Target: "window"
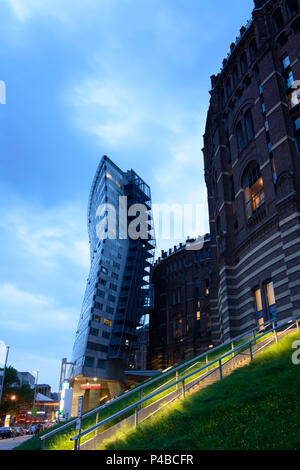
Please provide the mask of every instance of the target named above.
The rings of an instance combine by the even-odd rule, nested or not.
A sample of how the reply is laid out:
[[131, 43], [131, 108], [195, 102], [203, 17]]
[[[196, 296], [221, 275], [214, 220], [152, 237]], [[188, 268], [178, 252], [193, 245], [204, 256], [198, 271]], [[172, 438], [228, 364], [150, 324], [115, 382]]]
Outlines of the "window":
[[285, 70], [290, 67], [290, 60], [289, 56], [285, 56], [283, 60], [282, 61], [282, 66], [284, 70]]
[[243, 148], [244, 150], [245, 144], [244, 135], [243, 131], [242, 124], [243, 123], [239, 122], [236, 128], [237, 140], [239, 152], [242, 152]]
[[288, 13], [288, 15], [290, 18], [297, 14], [298, 10], [298, 0], [287, 0], [286, 4]]
[[295, 107], [299, 104], [299, 92], [298, 90], [294, 90], [289, 93], [288, 94], [288, 99], [289, 109], [293, 109]]
[[271, 158], [272, 173], [273, 179], [273, 183], [276, 184], [277, 180], [277, 175], [275, 161], [274, 157]]
[[263, 308], [262, 301], [261, 291], [258, 287], [254, 292], [255, 299], [256, 313], [256, 317], [258, 325], [262, 328], [264, 324]]
[[108, 295], [108, 301], [113, 302], [113, 304], [116, 300], [116, 297], [112, 295]]
[[99, 289], [96, 290], [96, 295], [99, 297], [104, 298], [105, 296], [105, 292]]
[[207, 297], [210, 293], [210, 283], [209, 279], [205, 279], [205, 294]]
[[99, 332], [99, 330], [95, 328], [92, 328], [91, 326], [90, 331], [90, 335], [94, 336], [98, 336]]
[[101, 369], [105, 369], [106, 367], [106, 361], [102, 360], [103, 359], [98, 359], [97, 364], [97, 368]]
[[296, 136], [296, 140], [298, 155], [299, 161], [300, 163], [300, 117], [294, 121], [295, 132]]
[[102, 344], [95, 343], [91, 342], [88, 342], [87, 345], [87, 349], [92, 350], [90, 351], [106, 352], [108, 351], [108, 347]]
[[106, 312], [110, 314], [114, 314], [114, 308], [107, 306], [106, 308]]
[[239, 81], [238, 67], [236, 65], [233, 70], [233, 78], [234, 86], [238, 86], [237, 85]]
[[243, 53], [241, 57], [241, 68], [242, 74], [246, 73], [246, 72], [248, 68], [247, 58], [246, 53]]
[[254, 127], [253, 123], [252, 114], [250, 110], [249, 109], [245, 115], [245, 121], [246, 125], [247, 137], [248, 142], [250, 142], [254, 137]]
[[256, 41], [257, 40], [253, 39], [250, 44], [250, 56], [252, 61], [255, 61], [257, 57], [257, 48]]
[[211, 330], [211, 321], [209, 313], [207, 313], [207, 332], [210, 332]]
[[174, 338], [181, 338], [183, 335], [183, 321], [181, 315], [182, 314], [178, 314], [174, 320]]
[[265, 199], [264, 195], [263, 178], [262, 178], [259, 166], [253, 162], [247, 170], [243, 179], [243, 184], [245, 193], [247, 217], [248, 219], [253, 216], [259, 207], [263, 204]]
[[280, 8], [278, 8], [273, 15], [272, 18], [275, 31], [276, 32], [280, 31], [284, 24], [283, 19], [282, 13]]
[[268, 317], [270, 321], [275, 321], [275, 323], [277, 319], [276, 304], [275, 294], [273, 282], [271, 281], [266, 284], [266, 300], [268, 313]]
[[109, 339], [110, 337], [110, 332], [106, 331], [103, 331], [102, 333], [102, 337], [106, 339]]
[[232, 79], [228, 78], [226, 83], [226, 87], [227, 97], [228, 98], [230, 97], [232, 93], [231, 80]]
[[199, 311], [196, 312], [196, 317], [197, 321], [200, 321], [201, 319], [201, 312]]
[[92, 320], [95, 322], [100, 323], [101, 317], [97, 315], [93, 315]]
[[103, 304], [102, 304], [98, 302], [94, 302], [94, 308], [98, 310], [102, 310], [103, 308]]
[[112, 327], [112, 321], [106, 318], [104, 318], [104, 325], [111, 327]]
[[86, 356], [85, 359], [85, 363], [83, 364], [87, 367], [94, 367], [94, 359], [95, 358], [91, 357]]

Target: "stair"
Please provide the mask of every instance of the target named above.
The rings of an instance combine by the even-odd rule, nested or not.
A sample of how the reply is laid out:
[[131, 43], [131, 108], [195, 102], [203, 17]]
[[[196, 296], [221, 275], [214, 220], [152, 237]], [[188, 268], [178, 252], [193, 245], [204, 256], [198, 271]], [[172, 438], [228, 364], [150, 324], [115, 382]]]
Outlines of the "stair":
[[[136, 426], [135, 415], [133, 415], [92, 438], [86, 442], [81, 444], [80, 449], [83, 450], [94, 450], [100, 446], [103, 441], [114, 436], [124, 425], [129, 428]], [[139, 423], [151, 418], [156, 413], [175, 400], [182, 399], [183, 395], [182, 387], [178, 386], [176, 390], [173, 391], [166, 396], [139, 411]], [[191, 395], [221, 380], [221, 375], [219, 366], [216, 365], [216, 369], [203, 373], [203, 375], [194, 379], [185, 385], [185, 395]], [[251, 361], [251, 356], [250, 349], [248, 349], [229, 359], [224, 363], [222, 365], [222, 379], [228, 376], [234, 371], [250, 363]], [[275, 335], [273, 335], [252, 346], [252, 355], [254, 356], [261, 350], [276, 341]], [[294, 330], [290, 330], [279, 334], [280, 339], [286, 335], [291, 333]]]

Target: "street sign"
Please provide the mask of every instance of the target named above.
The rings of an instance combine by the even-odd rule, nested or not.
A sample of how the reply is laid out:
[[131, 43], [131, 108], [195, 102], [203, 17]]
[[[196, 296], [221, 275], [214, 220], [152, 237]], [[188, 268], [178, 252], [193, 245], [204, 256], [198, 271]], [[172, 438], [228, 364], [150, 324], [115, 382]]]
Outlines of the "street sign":
[[78, 417], [76, 424], [76, 430], [81, 431], [81, 421], [83, 405], [83, 396], [80, 396], [78, 399], [78, 408], [77, 419]]
[[78, 399], [78, 412], [77, 416], [80, 417], [82, 416], [83, 402], [83, 396], [80, 396]]

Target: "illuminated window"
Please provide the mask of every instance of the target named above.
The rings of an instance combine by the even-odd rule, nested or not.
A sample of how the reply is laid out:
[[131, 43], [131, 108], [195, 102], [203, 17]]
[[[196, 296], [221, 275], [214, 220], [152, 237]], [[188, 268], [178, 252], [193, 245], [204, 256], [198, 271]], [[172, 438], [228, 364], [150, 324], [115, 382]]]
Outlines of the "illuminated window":
[[266, 284], [266, 297], [268, 313], [269, 320], [274, 321], [278, 320], [277, 319], [276, 302], [274, 287], [274, 285], [272, 281]]
[[276, 184], [277, 178], [277, 173], [276, 171], [275, 160], [273, 156], [271, 160], [272, 170], [273, 180], [274, 184]]
[[255, 298], [256, 312], [257, 325], [258, 324], [260, 328], [262, 328], [264, 324], [264, 320], [263, 309], [262, 300], [261, 291], [259, 288], [255, 290], [254, 294]]
[[106, 178], [112, 180], [112, 175], [110, 173], [106, 172]]
[[263, 308], [262, 306], [262, 302], [261, 291], [260, 289], [257, 289], [255, 292], [256, 308], [257, 312], [261, 312]]
[[183, 322], [181, 314], [178, 314], [174, 320], [174, 338], [181, 338], [183, 335]]
[[197, 311], [196, 315], [197, 321], [200, 321], [201, 319], [201, 312], [199, 311]]
[[107, 326], [112, 327], [112, 321], [106, 318], [104, 318], [104, 324]]
[[99, 323], [101, 319], [101, 317], [97, 315], [93, 315], [92, 319], [94, 320], [92, 321]]
[[253, 162], [247, 170], [243, 179], [243, 184], [245, 193], [247, 217], [249, 219], [265, 201], [263, 181], [260, 170], [259, 166]]

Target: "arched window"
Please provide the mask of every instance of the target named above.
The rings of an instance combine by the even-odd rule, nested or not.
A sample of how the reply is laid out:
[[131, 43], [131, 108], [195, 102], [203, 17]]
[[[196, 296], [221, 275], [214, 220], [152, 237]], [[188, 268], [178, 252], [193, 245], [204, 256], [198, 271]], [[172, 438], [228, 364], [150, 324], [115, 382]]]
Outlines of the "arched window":
[[221, 102], [224, 107], [225, 104], [225, 94], [224, 89], [222, 89], [221, 94]]
[[227, 98], [229, 98], [231, 96], [232, 92], [231, 80], [229, 76], [226, 82], [226, 86]]
[[239, 81], [238, 67], [236, 65], [233, 70], [233, 78], [234, 86], [238, 86], [237, 85]]
[[257, 57], [257, 48], [256, 41], [257, 40], [253, 39], [250, 44], [250, 48], [249, 49], [250, 53], [250, 57], [252, 61], [255, 61]]
[[286, 3], [288, 14], [288, 15], [290, 18], [297, 14], [298, 10], [298, 0], [287, 0]]
[[278, 8], [274, 13], [272, 17], [274, 27], [275, 31], [276, 32], [280, 31], [284, 24], [282, 13], [280, 8]]
[[255, 161], [246, 169], [243, 179], [243, 187], [245, 194], [246, 211], [248, 219], [253, 216], [258, 209], [265, 201], [263, 181], [259, 166]]
[[247, 56], [245, 52], [244, 52], [241, 57], [241, 68], [242, 74], [246, 73], [247, 69], [248, 69]]
[[242, 152], [245, 146], [245, 141], [244, 136], [243, 129], [241, 121], [237, 124], [236, 130], [237, 140], [237, 141], [239, 152]]
[[252, 115], [251, 110], [248, 110], [245, 115], [245, 123], [246, 125], [247, 139], [249, 143], [254, 137], [254, 127]]

